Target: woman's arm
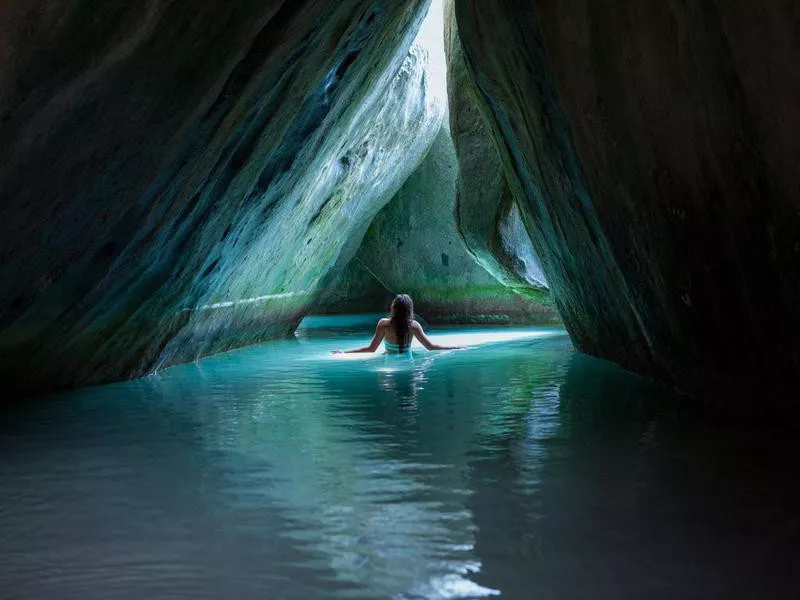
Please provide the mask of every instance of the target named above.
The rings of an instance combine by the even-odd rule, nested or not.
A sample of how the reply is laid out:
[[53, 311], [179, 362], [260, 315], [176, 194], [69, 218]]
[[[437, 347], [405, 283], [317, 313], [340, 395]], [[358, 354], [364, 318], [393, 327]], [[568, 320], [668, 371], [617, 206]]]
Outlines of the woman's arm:
[[359, 348], [351, 350], [335, 350], [330, 353], [334, 354], [347, 353], [351, 353], [374, 352], [379, 346], [385, 335], [385, 327], [384, 318], [378, 322], [373, 338], [369, 344], [369, 345]]
[[435, 344], [428, 338], [420, 324], [415, 321], [411, 324], [411, 329], [414, 335], [422, 344], [427, 350], [448, 350], [463, 349], [463, 346], [443, 346]]

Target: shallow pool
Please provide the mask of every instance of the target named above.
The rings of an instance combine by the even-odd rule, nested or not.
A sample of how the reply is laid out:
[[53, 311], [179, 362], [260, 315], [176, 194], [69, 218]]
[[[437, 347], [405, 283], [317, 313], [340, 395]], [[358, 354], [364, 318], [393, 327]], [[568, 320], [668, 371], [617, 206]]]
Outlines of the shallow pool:
[[412, 358], [380, 355], [330, 356], [330, 349], [360, 346], [367, 342], [374, 318], [308, 319], [297, 338], [221, 355], [137, 381], [87, 389], [28, 404], [0, 417], [0, 597], [6, 598], [482, 598], [799, 598], [800, 480], [795, 470], [793, 434], [718, 420], [667, 391], [604, 362], [576, 354], [562, 329], [430, 329], [439, 341], [471, 344], [468, 350], [430, 353], [418, 349]]

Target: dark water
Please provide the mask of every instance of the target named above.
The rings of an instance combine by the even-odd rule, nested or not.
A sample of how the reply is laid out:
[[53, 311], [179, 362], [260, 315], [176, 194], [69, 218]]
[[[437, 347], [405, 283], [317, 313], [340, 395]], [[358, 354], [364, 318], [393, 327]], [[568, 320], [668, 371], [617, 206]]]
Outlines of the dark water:
[[800, 481], [794, 461], [796, 437], [783, 429], [720, 421], [662, 389], [609, 364], [574, 353], [563, 332], [446, 330], [480, 342], [505, 338], [457, 352], [419, 353], [412, 359], [378, 356], [337, 359], [326, 354], [330, 348], [362, 344], [365, 335], [306, 329], [298, 340], [274, 343], [175, 368], [143, 380], [78, 391], [0, 415], [0, 598], [475, 598], [494, 595], [510, 598], [799, 598]]

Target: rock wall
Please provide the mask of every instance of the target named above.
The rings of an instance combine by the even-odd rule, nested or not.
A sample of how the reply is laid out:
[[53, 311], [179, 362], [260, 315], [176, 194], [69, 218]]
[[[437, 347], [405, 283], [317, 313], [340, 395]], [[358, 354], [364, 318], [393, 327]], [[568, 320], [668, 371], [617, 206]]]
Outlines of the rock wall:
[[347, 239], [358, 238], [422, 157], [439, 128], [444, 109], [427, 92], [424, 49], [408, 50], [428, 4], [423, 0], [258, 1], [181, 3], [162, 0], [100, 4], [86, 0], [14, 0], [0, 4], [0, 224], [0, 379], [6, 387], [31, 391], [132, 377], [164, 365], [284, 334], [292, 329], [315, 296], [317, 282], [340, 257]]
[[381, 311], [397, 292], [412, 294], [418, 314], [430, 323], [560, 323], [516, 201], [510, 193], [499, 158], [478, 103], [458, 42], [452, 2], [435, 2], [430, 10], [440, 12], [426, 22], [426, 36], [433, 50], [432, 64], [441, 68], [442, 97], [450, 107], [449, 125], [442, 128], [423, 162], [373, 222], [356, 256], [345, 266], [334, 269], [314, 310], [320, 312]]
[[444, 124], [424, 160], [403, 185], [397, 194], [372, 222], [356, 255], [340, 278], [323, 296], [323, 301], [331, 311], [331, 300], [342, 295], [336, 291], [345, 288], [353, 291], [352, 281], [361, 273], [364, 295], [374, 296], [373, 310], [382, 311], [386, 306], [386, 291], [377, 294], [367, 285], [376, 279], [390, 292], [389, 298], [398, 293], [409, 293], [414, 300], [416, 310], [429, 323], [552, 323], [560, 321], [546, 289], [532, 289], [524, 297], [497, 279], [478, 263], [465, 244], [456, 220], [456, 194], [459, 166], [449, 128]]
[[513, 192], [521, 204], [551, 289], [577, 348], [641, 372], [666, 377], [688, 391], [759, 390], [781, 384], [797, 385], [800, 369], [800, 185], [796, 166], [800, 157], [800, 68], [800, 12], [789, 2], [746, 3], [708, 0], [686, 3], [631, 0], [462, 0], [454, 5], [467, 64], [487, 114]]
[[357, 256], [353, 256], [347, 263], [338, 266], [331, 270], [321, 286], [320, 293], [311, 311], [312, 314], [367, 314], [388, 312], [394, 295]]
[[450, 126], [458, 160], [459, 171], [455, 215], [459, 230], [467, 247], [476, 260], [499, 281], [519, 294], [533, 299], [540, 298], [548, 286], [524, 222], [520, 208], [509, 187], [498, 151], [492, 138], [486, 115], [482, 111], [472, 77], [465, 61], [456, 23], [454, 0], [446, 0], [444, 19]]

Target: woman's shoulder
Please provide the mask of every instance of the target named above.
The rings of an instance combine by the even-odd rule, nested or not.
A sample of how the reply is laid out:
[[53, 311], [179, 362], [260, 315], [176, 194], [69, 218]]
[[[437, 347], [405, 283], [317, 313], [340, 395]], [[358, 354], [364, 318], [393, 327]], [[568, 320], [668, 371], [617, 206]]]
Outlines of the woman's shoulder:
[[418, 321], [412, 319], [410, 324], [412, 329], [420, 329], [422, 328]]
[[377, 325], [379, 327], [384, 327], [389, 326], [391, 322], [390, 318], [380, 318]]

